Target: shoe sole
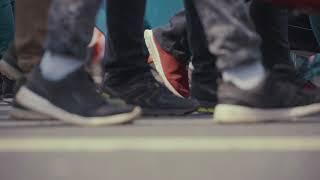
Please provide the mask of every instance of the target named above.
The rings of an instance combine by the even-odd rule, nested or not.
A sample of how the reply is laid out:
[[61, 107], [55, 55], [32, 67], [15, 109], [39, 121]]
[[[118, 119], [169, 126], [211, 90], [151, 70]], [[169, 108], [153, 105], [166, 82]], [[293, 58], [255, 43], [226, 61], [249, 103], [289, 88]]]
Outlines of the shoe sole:
[[236, 105], [220, 104], [215, 107], [214, 117], [213, 118], [214, 122], [223, 123], [251, 123], [281, 121], [302, 121], [306, 118], [311, 116], [311, 117], [320, 113], [320, 103], [310, 105], [291, 108], [273, 109], [263, 109], [253, 108]]
[[171, 84], [167, 78], [166, 79], [165, 73], [162, 67], [161, 60], [157, 47], [155, 43], [153, 34], [152, 30], [145, 30], [144, 33], [144, 37], [146, 45], [151, 56], [153, 60], [155, 67], [157, 71], [161, 77], [163, 81], [163, 82], [168, 89], [177, 96], [184, 98], [183, 97], [183, 96], [176, 91], [176, 90]]
[[25, 121], [32, 120], [37, 120], [35, 121], [42, 120], [55, 120], [49, 116], [33, 111], [19, 108], [13, 107], [11, 111], [10, 110], [9, 115], [11, 119], [20, 120], [27, 120]]
[[136, 107], [130, 112], [113, 115], [102, 117], [86, 117], [71, 113], [64, 110], [54, 105], [44, 98], [33, 92], [25, 87], [21, 87], [16, 96], [16, 102], [34, 111], [39, 112], [55, 119], [57, 119], [67, 123], [76, 125], [85, 126], [96, 126], [109, 125], [126, 124], [132, 122], [133, 120], [141, 115], [141, 107]]
[[0, 72], [9, 79], [14, 80], [21, 79], [19, 78], [23, 77], [23, 73], [18, 70], [6, 62], [7, 61], [1, 60], [0, 63]]

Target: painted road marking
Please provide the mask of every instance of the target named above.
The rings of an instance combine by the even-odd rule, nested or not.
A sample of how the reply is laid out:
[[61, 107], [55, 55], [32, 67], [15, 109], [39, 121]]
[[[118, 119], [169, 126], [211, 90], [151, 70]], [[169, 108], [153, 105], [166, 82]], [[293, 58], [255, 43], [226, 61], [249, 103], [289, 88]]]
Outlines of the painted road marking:
[[266, 152], [281, 151], [320, 151], [320, 136], [312, 137], [63, 137], [59, 138], [43, 137], [4, 138], [0, 138], [0, 152], [115, 152], [120, 151], [165, 152], [208, 152], [215, 151], [219, 152], [234, 151], [261, 151]]

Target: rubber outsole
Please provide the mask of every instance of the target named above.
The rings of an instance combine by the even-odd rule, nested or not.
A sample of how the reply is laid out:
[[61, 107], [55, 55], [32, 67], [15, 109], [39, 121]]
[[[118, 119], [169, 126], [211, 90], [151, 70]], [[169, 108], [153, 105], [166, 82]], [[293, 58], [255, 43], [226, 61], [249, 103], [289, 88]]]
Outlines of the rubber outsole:
[[303, 121], [305, 117], [316, 116], [320, 113], [320, 103], [304, 106], [290, 108], [274, 109], [261, 109], [235, 105], [224, 104], [220, 104], [215, 107], [214, 117], [213, 118], [214, 122], [223, 123], [257, 123], [261, 122], [280, 121]]

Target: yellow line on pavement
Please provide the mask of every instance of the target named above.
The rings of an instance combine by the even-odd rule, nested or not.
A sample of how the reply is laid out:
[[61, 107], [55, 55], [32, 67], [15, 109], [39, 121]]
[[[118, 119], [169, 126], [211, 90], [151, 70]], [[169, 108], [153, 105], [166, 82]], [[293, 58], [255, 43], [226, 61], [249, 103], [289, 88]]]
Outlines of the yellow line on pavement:
[[306, 137], [286, 137], [281, 136], [277, 137], [63, 137], [59, 138], [43, 137], [4, 138], [0, 138], [0, 152], [111, 152], [126, 151], [149, 152], [224, 152], [233, 151], [237, 152], [248, 151], [268, 152], [307, 151], [320, 151], [320, 136]]

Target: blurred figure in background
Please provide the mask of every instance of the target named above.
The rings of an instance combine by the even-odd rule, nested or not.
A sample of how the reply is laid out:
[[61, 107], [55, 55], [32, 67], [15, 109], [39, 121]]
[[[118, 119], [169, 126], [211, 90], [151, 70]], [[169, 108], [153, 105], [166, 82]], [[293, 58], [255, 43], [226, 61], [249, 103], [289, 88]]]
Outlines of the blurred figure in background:
[[8, 48], [9, 44], [13, 41], [14, 37], [14, 23], [15, 5], [15, 1], [13, 0], [0, 0], [0, 59], [2, 58], [3, 54]]

